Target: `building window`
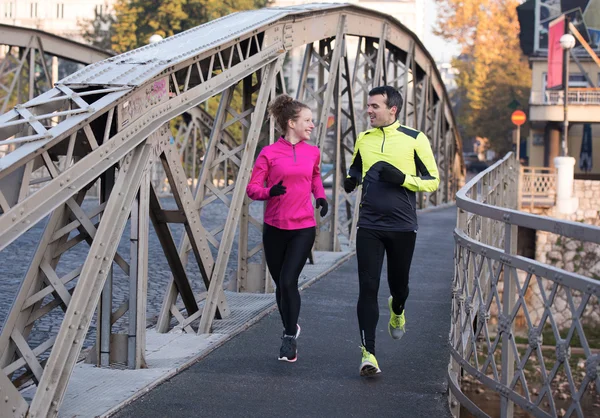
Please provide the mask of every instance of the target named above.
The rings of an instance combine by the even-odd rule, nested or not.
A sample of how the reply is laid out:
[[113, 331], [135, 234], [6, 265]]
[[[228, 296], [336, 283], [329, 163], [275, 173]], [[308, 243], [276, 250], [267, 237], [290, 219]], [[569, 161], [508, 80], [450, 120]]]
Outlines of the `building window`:
[[585, 74], [578, 73], [580, 74], [570, 74], [569, 77], [569, 87], [582, 88], [588, 87], [588, 83]]
[[4, 16], [6, 18], [12, 18], [13, 16], [13, 3], [11, 2], [9, 3], [5, 3], [5, 7]]
[[[579, 73], [575, 73], [573, 74], [569, 74], [569, 88], [583, 88], [588, 87], [588, 83], [585, 74]], [[546, 92], [547, 80], [547, 73], [543, 73], [543, 91]]]
[[544, 134], [542, 133], [533, 133], [532, 141], [532, 145], [535, 146], [543, 146], [544, 144]]
[[30, 6], [30, 17], [33, 18], [37, 18], [38, 16], [38, 3], [31, 3]]
[[57, 13], [56, 17], [60, 19], [64, 18], [64, 4], [62, 3], [58, 3], [57, 6]]

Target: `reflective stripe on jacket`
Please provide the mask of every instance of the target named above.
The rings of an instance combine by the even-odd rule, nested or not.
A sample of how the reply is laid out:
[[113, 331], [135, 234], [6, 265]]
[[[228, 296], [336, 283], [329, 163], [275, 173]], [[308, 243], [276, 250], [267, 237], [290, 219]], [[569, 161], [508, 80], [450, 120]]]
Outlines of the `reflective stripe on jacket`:
[[[311, 198], [311, 192], [316, 199], [321, 198], [326, 198], [320, 174], [320, 152], [318, 148], [305, 142], [301, 142], [293, 145], [282, 137], [278, 141], [262, 149], [255, 163], [247, 189], [248, 196], [253, 200], [267, 200], [264, 222], [277, 228], [289, 230], [306, 228], [315, 226], [314, 208]], [[272, 186], [278, 184], [281, 180], [286, 188], [286, 193], [280, 196], [270, 197], [268, 192]]]
[[[385, 127], [374, 128], [361, 133], [356, 142], [349, 174], [363, 184], [358, 226], [373, 229], [399, 231], [416, 231], [418, 227], [416, 212], [416, 192], [433, 192], [439, 187], [439, 174], [429, 140], [423, 132], [401, 125], [398, 121]], [[384, 165], [389, 165], [405, 174], [406, 178], [402, 185], [385, 182], [379, 179], [379, 173]]]

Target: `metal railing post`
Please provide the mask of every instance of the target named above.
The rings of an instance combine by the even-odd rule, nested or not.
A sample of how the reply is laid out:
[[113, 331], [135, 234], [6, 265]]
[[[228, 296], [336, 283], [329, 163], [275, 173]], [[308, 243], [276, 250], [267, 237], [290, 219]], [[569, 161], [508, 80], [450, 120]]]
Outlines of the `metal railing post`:
[[[511, 346], [513, 340], [514, 323], [510, 318], [516, 299], [516, 285], [515, 280], [518, 280], [517, 271], [511, 266], [510, 262], [505, 262], [503, 272], [504, 286], [503, 284], [502, 307], [502, 312], [499, 319], [499, 330], [502, 335], [501, 359], [502, 366], [501, 383], [507, 388], [514, 377], [514, 353]], [[509, 208], [515, 208], [517, 197], [516, 182], [517, 174], [515, 170], [516, 159], [511, 159], [504, 175], [504, 200]], [[504, 252], [508, 255], [516, 255], [517, 249], [517, 242], [518, 226], [511, 224], [510, 215], [506, 214], [505, 227]], [[503, 418], [512, 418], [514, 413], [514, 404], [505, 394], [501, 393], [501, 407], [500, 416]]]

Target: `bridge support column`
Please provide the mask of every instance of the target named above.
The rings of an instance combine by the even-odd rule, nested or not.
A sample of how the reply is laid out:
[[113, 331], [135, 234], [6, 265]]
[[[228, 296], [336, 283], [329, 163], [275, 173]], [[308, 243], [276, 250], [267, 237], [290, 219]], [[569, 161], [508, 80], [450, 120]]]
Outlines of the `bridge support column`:
[[[96, 364], [99, 366], [108, 367], [110, 363], [110, 359], [112, 326], [111, 318], [112, 314], [113, 280], [113, 271], [111, 266], [108, 272], [104, 287], [102, 291], [101, 297], [97, 312], [98, 321], [97, 334], [97, 353]], [[107, 202], [114, 186], [115, 178], [115, 167], [113, 167], [101, 176], [100, 204], [103, 204]]]
[[559, 126], [555, 123], [548, 123], [545, 127], [545, 155], [544, 162], [545, 166], [554, 167], [554, 159], [559, 156], [560, 144], [560, 130]]
[[573, 191], [574, 171], [575, 159], [572, 157], [556, 157], [554, 160], [554, 165], [557, 169], [556, 202], [556, 208], [559, 214], [572, 214], [578, 209], [578, 199], [572, 196]]
[[150, 182], [150, 174], [146, 173], [142, 180], [138, 194], [131, 211], [131, 233], [130, 237], [131, 255], [130, 268], [128, 340], [127, 345], [127, 365], [131, 369], [145, 368], [146, 318], [148, 271], [148, 257]]

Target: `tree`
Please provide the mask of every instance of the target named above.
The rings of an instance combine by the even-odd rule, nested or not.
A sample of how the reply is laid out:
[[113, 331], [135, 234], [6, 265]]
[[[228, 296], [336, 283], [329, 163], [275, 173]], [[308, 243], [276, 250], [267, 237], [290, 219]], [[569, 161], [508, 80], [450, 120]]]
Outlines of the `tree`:
[[172, 0], [168, 1], [158, 0], [117, 0], [115, 7], [115, 14], [114, 33], [112, 37], [112, 47], [117, 52], [124, 52], [147, 44], [150, 37], [155, 34], [167, 37], [192, 28], [237, 11], [249, 10], [264, 7], [268, 4], [269, 0]]
[[[510, 115], [514, 109], [508, 105], [515, 100], [521, 103], [528, 103], [531, 84], [531, 74], [527, 60], [520, 49], [518, 37], [519, 29], [516, 7], [521, 3], [517, 0], [436, 0], [440, 7], [437, 24], [436, 33], [446, 39], [455, 41], [462, 45], [461, 56], [452, 63], [460, 72], [457, 79], [459, 103], [458, 120], [467, 136], [488, 138], [492, 148], [501, 155], [510, 150], [512, 146], [512, 132], [514, 127], [510, 121]], [[522, 110], [527, 111], [526, 105]]]
[[114, 6], [115, 18], [115, 22], [112, 26], [114, 31], [111, 40], [113, 50], [118, 53], [122, 53], [135, 48], [138, 46], [137, 34], [138, 28], [137, 24], [138, 18], [143, 9], [140, 8], [134, 5], [128, 0], [117, 0]]
[[85, 41], [94, 46], [108, 51], [112, 51], [112, 43], [111, 39], [114, 34], [114, 29], [115, 17], [107, 2], [105, 2], [102, 9], [96, 8], [95, 10], [93, 19], [86, 19], [78, 21], [78, 25], [82, 31], [82, 35]]

